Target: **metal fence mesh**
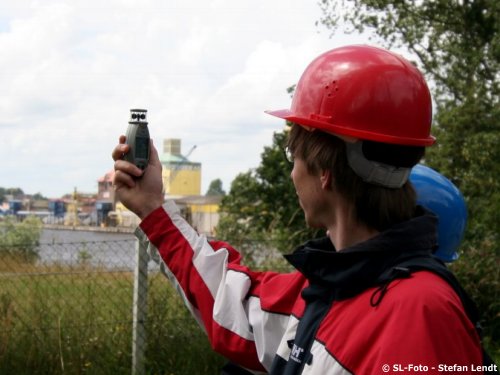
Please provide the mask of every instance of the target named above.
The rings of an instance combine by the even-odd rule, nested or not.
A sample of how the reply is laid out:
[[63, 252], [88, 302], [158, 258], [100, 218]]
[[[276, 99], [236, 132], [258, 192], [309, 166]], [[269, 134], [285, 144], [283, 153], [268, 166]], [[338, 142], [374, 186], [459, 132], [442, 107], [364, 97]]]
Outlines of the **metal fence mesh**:
[[[92, 239], [100, 236], [93, 233], [81, 233], [85, 239], [63, 243], [54, 231], [55, 237], [42, 236], [41, 244], [27, 252], [22, 246], [18, 249], [0, 243], [0, 374], [177, 374], [213, 374], [218, 372], [224, 360], [213, 353], [203, 332], [195, 323], [170, 285], [159, 271], [159, 267], [147, 259], [141, 270], [137, 268], [138, 254], [146, 254], [144, 249], [138, 249], [138, 243], [131, 233], [123, 239]], [[141, 285], [136, 285], [139, 278]]]
[[[219, 372], [224, 360], [212, 351], [203, 331], [192, 318], [173, 288], [159, 271], [159, 267], [149, 259], [145, 250], [138, 247], [138, 242], [131, 233], [117, 234], [65, 230], [61, 231], [44, 229], [39, 244], [25, 246], [0, 243], [0, 374], [170, 374], [214, 374]], [[266, 257], [268, 244], [256, 240], [237, 244], [247, 260], [255, 265]]]
[[[17, 256], [15, 251], [4, 252], [0, 258], [0, 374], [36, 373], [108, 373], [111, 369], [119, 373], [130, 373], [130, 341], [132, 325], [133, 269], [135, 241], [130, 240], [64, 243], [43, 244], [33, 251], [39, 256], [27, 259]], [[113, 363], [120, 364], [109, 369], [109, 357], [113, 357]]]

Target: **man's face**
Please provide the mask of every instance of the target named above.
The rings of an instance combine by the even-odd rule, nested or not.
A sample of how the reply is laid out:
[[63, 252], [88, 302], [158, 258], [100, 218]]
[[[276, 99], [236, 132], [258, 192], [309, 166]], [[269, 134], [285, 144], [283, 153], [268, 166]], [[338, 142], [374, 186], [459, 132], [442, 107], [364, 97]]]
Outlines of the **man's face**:
[[291, 177], [298, 197], [299, 203], [304, 213], [306, 222], [309, 227], [320, 228], [326, 227], [324, 222], [325, 214], [328, 210], [328, 206], [325, 197], [325, 190], [322, 188], [320, 175], [315, 174], [311, 174], [308, 170], [305, 162], [299, 158], [295, 158], [293, 168], [291, 173]]

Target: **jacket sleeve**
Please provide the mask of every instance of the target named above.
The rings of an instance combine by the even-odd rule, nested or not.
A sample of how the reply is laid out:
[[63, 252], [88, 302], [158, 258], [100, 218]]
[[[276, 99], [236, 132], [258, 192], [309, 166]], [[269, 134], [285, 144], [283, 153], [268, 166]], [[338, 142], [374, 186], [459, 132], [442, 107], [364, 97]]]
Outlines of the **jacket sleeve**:
[[255, 371], [265, 371], [269, 369], [287, 325], [292, 308], [303, 286], [303, 281], [298, 273], [282, 274], [267, 272], [252, 272], [240, 264], [240, 254], [230, 246], [222, 242], [208, 242], [205, 236], [200, 236], [181, 216], [175, 203], [170, 201], [145, 218], [135, 233], [152, 258], [159, 262], [162, 271], [174, 285], [193, 316], [204, 329], [213, 348], [230, 360], [242, 366]]

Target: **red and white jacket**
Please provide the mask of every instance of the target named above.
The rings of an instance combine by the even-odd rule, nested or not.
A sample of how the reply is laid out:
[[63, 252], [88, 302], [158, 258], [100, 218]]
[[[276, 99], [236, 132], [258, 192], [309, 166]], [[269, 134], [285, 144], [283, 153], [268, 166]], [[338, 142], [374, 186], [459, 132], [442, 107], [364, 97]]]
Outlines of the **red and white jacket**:
[[291, 273], [255, 272], [240, 264], [241, 255], [227, 243], [208, 240], [201, 236], [184, 220], [174, 202], [168, 202], [143, 220], [136, 234], [176, 288], [194, 317], [205, 331], [213, 348], [233, 362], [255, 373], [332, 375], [337, 374], [376, 374], [411, 373], [419, 370], [427, 374], [447, 372], [450, 366], [460, 366], [460, 374], [473, 373], [483, 363], [478, 334], [464, 311], [461, 301], [449, 285], [437, 275], [426, 271], [417, 272], [405, 278], [398, 278], [381, 288], [372, 282], [391, 264], [397, 264], [397, 258], [413, 252], [429, 251], [435, 243], [435, 219], [424, 213], [417, 217], [355, 247], [337, 253], [328, 239], [313, 241], [296, 250], [288, 259], [299, 270]]

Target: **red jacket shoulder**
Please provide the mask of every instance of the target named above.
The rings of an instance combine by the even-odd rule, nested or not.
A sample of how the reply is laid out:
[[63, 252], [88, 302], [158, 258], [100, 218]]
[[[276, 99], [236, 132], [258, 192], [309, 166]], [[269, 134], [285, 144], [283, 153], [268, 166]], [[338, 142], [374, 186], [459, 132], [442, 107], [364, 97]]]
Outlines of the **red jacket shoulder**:
[[370, 305], [370, 299], [377, 289], [372, 288], [353, 298], [335, 303], [320, 328], [318, 339], [324, 343], [328, 351], [337, 358], [339, 362], [355, 372], [366, 373], [378, 373], [383, 364], [421, 364], [436, 368], [440, 364], [461, 364], [470, 366], [481, 364], [482, 358], [478, 337], [475, 329], [465, 313], [459, 298], [449, 284], [438, 276], [430, 272], [424, 271], [415, 273], [410, 278], [393, 281], [379, 304], [375, 306]]

